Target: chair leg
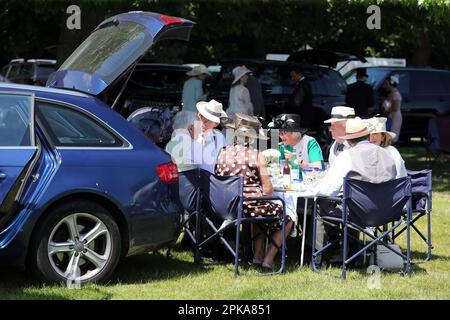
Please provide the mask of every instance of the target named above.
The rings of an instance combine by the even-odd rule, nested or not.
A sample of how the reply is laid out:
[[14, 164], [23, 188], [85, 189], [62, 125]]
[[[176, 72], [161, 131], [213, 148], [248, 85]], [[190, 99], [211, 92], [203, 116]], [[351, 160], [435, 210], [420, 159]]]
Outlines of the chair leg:
[[239, 252], [240, 234], [240, 228], [241, 222], [239, 218], [236, 224], [236, 240], [235, 259], [235, 276], [239, 276]]
[[317, 210], [317, 206], [315, 202], [314, 206], [312, 220], [313, 220], [312, 227], [312, 245], [311, 243], [312, 250], [311, 261], [312, 271], [314, 272], [318, 272], [318, 270], [315, 263], [315, 259], [316, 243], [316, 228]]
[[409, 208], [407, 215], [407, 227], [406, 231], [407, 235], [406, 237], [407, 243], [407, 260], [406, 273], [409, 277], [411, 271], [410, 252], [410, 223], [411, 213]]
[[202, 232], [201, 227], [201, 215], [198, 211], [196, 215], [195, 228], [195, 246], [194, 263], [199, 264], [201, 264], [202, 260], [199, 245], [201, 242], [201, 236]]
[[348, 224], [344, 223], [343, 228], [343, 252], [342, 271], [342, 277], [345, 281], [346, 277], [346, 269], [347, 251], [347, 231], [348, 233], [347, 225]]
[[[429, 208], [427, 211], [427, 242], [428, 248], [427, 257], [427, 261], [430, 261], [432, 258], [431, 253], [432, 249], [431, 234], [431, 214]], [[428, 204], [427, 205], [428, 207]]]

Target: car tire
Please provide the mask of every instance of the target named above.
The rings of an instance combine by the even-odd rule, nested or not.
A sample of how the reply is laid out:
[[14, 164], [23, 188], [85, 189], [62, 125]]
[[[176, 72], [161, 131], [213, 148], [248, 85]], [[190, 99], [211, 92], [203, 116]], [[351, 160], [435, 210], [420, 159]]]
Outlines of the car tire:
[[82, 200], [78, 200], [57, 206], [50, 211], [37, 227], [30, 246], [30, 252], [28, 258], [28, 265], [33, 273], [45, 282], [54, 283], [79, 284], [101, 282], [108, 278], [116, 267], [121, 255], [121, 237], [118, 225], [108, 211], [102, 206], [94, 202]]

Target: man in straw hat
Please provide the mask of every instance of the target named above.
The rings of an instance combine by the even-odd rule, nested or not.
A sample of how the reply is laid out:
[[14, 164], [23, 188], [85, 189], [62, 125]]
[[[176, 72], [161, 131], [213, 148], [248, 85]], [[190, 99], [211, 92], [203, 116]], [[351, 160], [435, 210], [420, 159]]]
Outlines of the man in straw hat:
[[197, 102], [206, 100], [206, 95], [203, 90], [203, 81], [205, 80], [206, 76], [210, 74], [206, 66], [202, 64], [194, 67], [193, 69], [186, 73], [190, 78], [186, 80], [183, 86], [182, 97], [182, 111], [196, 111], [196, 106]]
[[225, 139], [223, 135], [220, 131], [215, 129], [220, 123], [220, 118], [228, 116], [223, 110], [223, 105], [215, 100], [214, 99], [208, 102], [201, 101], [196, 104], [198, 118], [201, 124], [201, 131], [196, 140], [204, 149], [200, 151], [195, 151], [202, 153], [204, 169], [206, 166], [208, 171], [214, 172], [214, 170], [218, 154], [225, 145]]
[[[369, 122], [365, 121], [358, 117], [347, 120], [345, 134], [339, 138], [347, 141], [349, 148], [338, 155], [320, 184], [314, 191], [316, 195], [327, 196], [336, 196], [340, 194], [343, 186], [344, 177], [349, 177], [373, 183], [380, 183], [395, 179], [396, 175], [396, 169], [394, 161], [387, 150], [369, 142], [369, 136], [373, 129]], [[318, 203], [320, 209], [318, 214], [325, 215], [341, 215], [341, 204], [332, 201], [320, 200]], [[333, 228], [327, 227], [323, 224], [317, 224], [317, 233], [316, 248], [322, 248], [326, 239], [332, 237]], [[338, 254], [330, 259], [338, 263], [342, 256]], [[350, 242], [351, 249], [355, 249], [354, 244]]]
[[347, 143], [339, 137], [345, 134], [346, 120], [355, 118], [355, 112], [353, 108], [344, 106], [337, 106], [332, 108], [331, 114], [331, 118], [323, 122], [330, 125], [329, 129], [332, 135], [334, 141], [331, 146], [329, 154], [328, 161], [331, 165], [336, 157], [343, 151], [349, 148]]

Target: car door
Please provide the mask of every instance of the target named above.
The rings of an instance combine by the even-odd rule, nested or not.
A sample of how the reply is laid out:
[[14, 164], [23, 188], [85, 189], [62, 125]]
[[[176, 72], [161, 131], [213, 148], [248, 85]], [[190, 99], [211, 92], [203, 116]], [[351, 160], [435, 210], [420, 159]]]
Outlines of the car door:
[[37, 150], [35, 139], [34, 116], [34, 95], [29, 93], [0, 92], [0, 224], [8, 212], [12, 205], [17, 203], [26, 182], [26, 178], [29, 166]]

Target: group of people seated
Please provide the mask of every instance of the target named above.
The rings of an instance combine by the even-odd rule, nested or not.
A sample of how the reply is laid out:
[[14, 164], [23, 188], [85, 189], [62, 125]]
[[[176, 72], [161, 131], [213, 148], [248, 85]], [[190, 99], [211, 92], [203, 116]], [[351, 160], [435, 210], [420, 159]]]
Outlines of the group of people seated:
[[[258, 149], [258, 141], [268, 140], [268, 136], [257, 117], [237, 112], [231, 119], [218, 101], [212, 100], [208, 102], [199, 102], [196, 106], [197, 112], [189, 111], [182, 111], [176, 114], [174, 121], [174, 133], [166, 148], [180, 172], [196, 168], [200, 168], [220, 176], [244, 176], [244, 197], [272, 196], [273, 188], [262, 151]], [[336, 196], [342, 192], [343, 179], [347, 176], [374, 183], [379, 183], [406, 176], [405, 164], [399, 152], [391, 144], [395, 134], [386, 130], [386, 118], [376, 117], [365, 120], [355, 116], [354, 108], [339, 106], [332, 109], [331, 118], [324, 123], [329, 124], [334, 141], [331, 147], [328, 160], [329, 168], [321, 182], [314, 189], [315, 195]], [[315, 138], [307, 135], [307, 130], [301, 126], [301, 116], [294, 114], [280, 114], [269, 124], [270, 130], [278, 130], [280, 140], [279, 147], [281, 158], [290, 161], [294, 159], [301, 168], [325, 168], [325, 163], [320, 146]], [[286, 224], [286, 234], [283, 235], [279, 225], [273, 226], [271, 235], [274, 243], [264, 250], [265, 240], [263, 234], [253, 234], [253, 263], [268, 268], [274, 268], [276, 254], [284, 236], [288, 235], [293, 227], [293, 221], [289, 220]], [[281, 206], [272, 201], [245, 201], [243, 214], [251, 217], [281, 214]], [[316, 247], [321, 247], [327, 237], [327, 229], [318, 223], [317, 228], [324, 232], [318, 232]], [[339, 209], [337, 204], [322, 205], [321, 211], [334, 212]], [[223, 131], [218, 130], [219, 125]]]

